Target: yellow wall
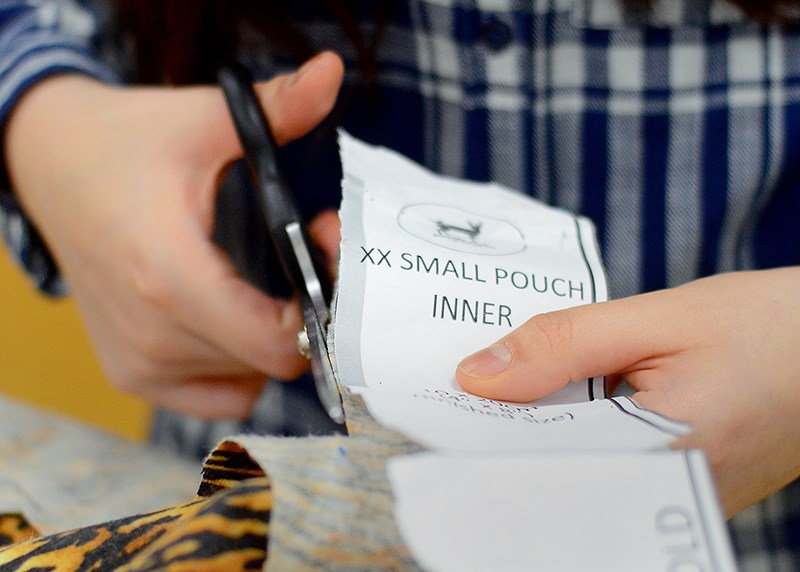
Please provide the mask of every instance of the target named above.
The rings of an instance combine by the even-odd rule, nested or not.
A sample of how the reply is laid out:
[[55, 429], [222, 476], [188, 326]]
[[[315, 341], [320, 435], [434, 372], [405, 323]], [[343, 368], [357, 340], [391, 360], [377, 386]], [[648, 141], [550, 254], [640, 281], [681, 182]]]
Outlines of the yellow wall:
[[4, 246], [0, 243], [0, 392], [83, 421], [139, 441], [145, 438], [149, 419], [149, 408], [141, 401], [122, 394], [108, 384], [98, 364], [73, 302], [67, 299], [54, 301], [39, 294], [11, 260]]

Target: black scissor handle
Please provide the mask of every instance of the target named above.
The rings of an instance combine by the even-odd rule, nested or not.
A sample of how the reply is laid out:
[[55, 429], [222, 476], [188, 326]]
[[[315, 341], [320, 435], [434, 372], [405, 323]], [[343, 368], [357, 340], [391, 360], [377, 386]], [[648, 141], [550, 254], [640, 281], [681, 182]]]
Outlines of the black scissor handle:
[[272, 296], [289, 298], [294, 290], [305, 296], [304, 279], [293, 253], [292, 245], [286, 233], [287, 225], [299, 222], [303, 237], [313, 255], [313, 263], [321, 285], [326, 303], [330, 304], [332, 288], [319, 255], [313, 248], [309, 233], [284, 176], [280, 169], [276, 143], [253, 86], [253, 77], [249, 70], [241, 64], [232, 64], [222, 69], [219, 74], [219, 80], [244, 152], [247, 165], [257, 190], [257, 198], [284, 272], [268, 277], [267, 292]]

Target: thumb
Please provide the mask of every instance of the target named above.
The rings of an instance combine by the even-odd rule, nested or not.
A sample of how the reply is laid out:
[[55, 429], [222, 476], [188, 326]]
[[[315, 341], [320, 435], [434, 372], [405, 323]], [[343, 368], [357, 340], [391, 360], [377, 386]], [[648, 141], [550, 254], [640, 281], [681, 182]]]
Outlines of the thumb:
[[[342, 81], [344, 70], [342, 60], [333, 52], [323, 52], [309, 60], [292, 74], [277, 76], [268, 81], [254, 84], [255, 90], [266, 116], [276, 143], [283, 145], [305, 135], [321, 123], [333, 108]], [[217, 125], [211, 129], [214, 135], [207, 148], [211, 160], [220, 168], [243, 153], [237, 134], [220, 89], [214, 89], [208, 104], [214, 108], [208, 112], [207, 117], [213, 117]]]
[[343, 63], [339, 56], [331, 52], [323, 52], [304, 63], [300, 69], [290, 75], [280, 77], [268, 82], [256, 84], [256, 90], [264, 108], [272, 131], [277, 143], [282, 145], [306, 134], [318, 125], [332, 110], [341, 85], [344, 71]]
[[316, 245], [320, 248], [332, 270], [334, 275], [338, 265], [339, 251], [339, 246], [341, 238], [341, 224], [337, 212], [331, 209], [328, 209], [318, 214], [309, 224], [309, 232]]
[[[668, 304], [664, 303], [664, 296], [645, 294], [626, 299], [576, 307], [535, 316], [518, 328], [492, 345], [464, 359], [458, 366], [456, 373], [457, 382], [467, 391], [488, 398], [519, 402], [527, 402], [547, 396], [572, 382], [592, 377], [633, 371], [645, 367], [644, 362], [669, 349]], [[652, 328], [654, 324], [665, 324], [664, 328]]]

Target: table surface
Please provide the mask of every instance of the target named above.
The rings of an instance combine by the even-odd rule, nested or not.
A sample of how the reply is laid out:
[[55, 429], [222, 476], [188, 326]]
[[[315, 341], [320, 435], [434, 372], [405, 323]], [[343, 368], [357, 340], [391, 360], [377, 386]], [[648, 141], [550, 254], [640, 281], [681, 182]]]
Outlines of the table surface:
[[192, 499], [200, 481], [201, 463], [190, 463], [145, 445], [134, 443], [65, 418], [36, 409], [4, 396], [0, 397], [0, 512], [21, 512], [43, 533], [72, 529], [155, 509]]

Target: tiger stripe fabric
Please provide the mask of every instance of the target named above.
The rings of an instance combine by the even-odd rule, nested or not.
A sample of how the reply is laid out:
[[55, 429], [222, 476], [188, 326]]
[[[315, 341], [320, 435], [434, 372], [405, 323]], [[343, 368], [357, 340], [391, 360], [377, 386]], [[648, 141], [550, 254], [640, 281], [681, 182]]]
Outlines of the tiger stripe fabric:
[[0, 547], [5, 546], [26, 540], [37, 535], [37, 531], [23, 515], [16, 513], [9, 513], [7, 514], [0, 514]]
[[[272, 496], [268, 478], [262, 477], [237, 482], [230, 488], [221, 488], [209, 496], [163, 509], [92, 526], [45, 536], [29, 536], [36, 533], [29, 527], [26, 531], [27, 538], [7, 534], [2, 537], [4, 541], [17, 541], [0, 549], [0, 571], [79, 571], [83, 570], [133, 572], [158, 571], [219, 571], [258, 570], [262, 568], [266, 555]], [[15, 526], [21, 520], [10, 515], [0, 519], [3, 529]]]

